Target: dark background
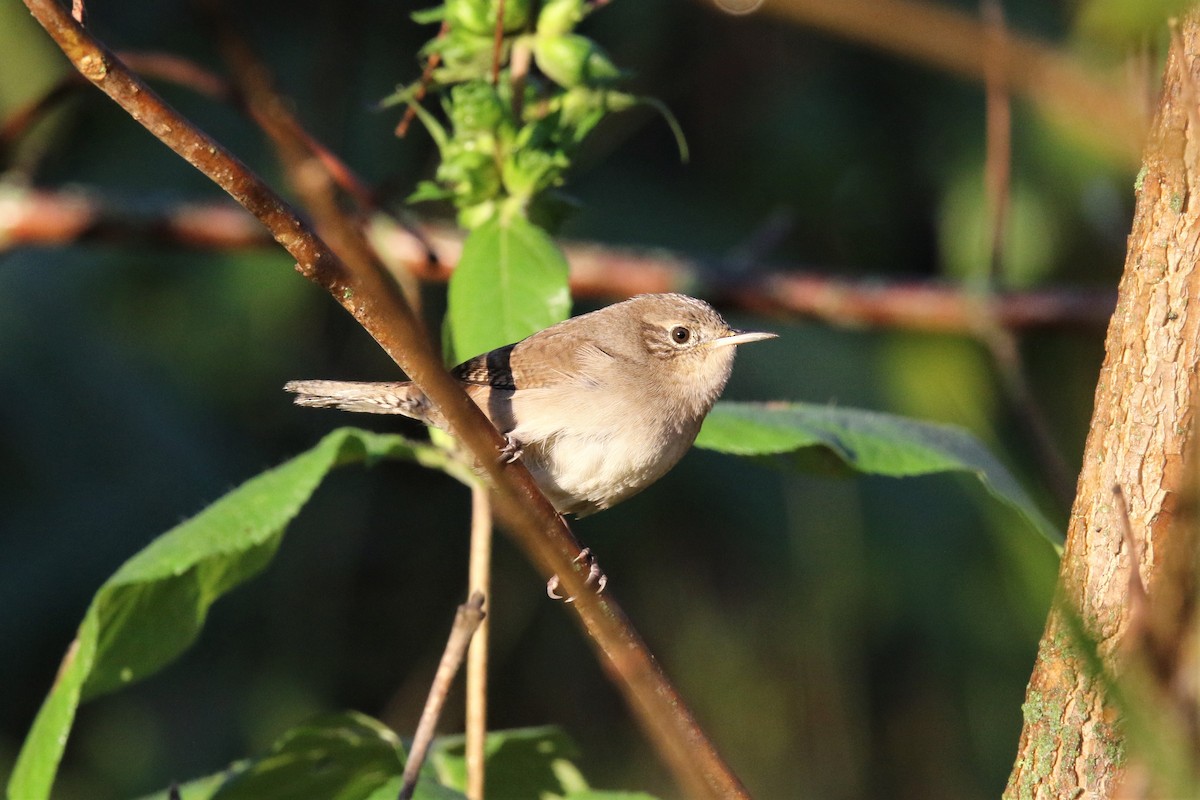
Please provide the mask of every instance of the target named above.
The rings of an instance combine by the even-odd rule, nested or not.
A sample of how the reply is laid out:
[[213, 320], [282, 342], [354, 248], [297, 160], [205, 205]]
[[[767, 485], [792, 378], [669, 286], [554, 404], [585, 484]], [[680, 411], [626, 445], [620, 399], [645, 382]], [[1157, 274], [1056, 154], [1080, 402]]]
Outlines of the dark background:
[[[793, 474], [698, 450], [650, 491], [574, 528], [597, 553], [617, 596], [755, 797], [993, 798], [1001, 791], [1015, 753], [1023, 696], [1053, 584], [1056, 563], [1049, 547], [969, 479], [836, 479]], [[294, 408], [280, 387], [289, 378], [396, 379], [396, 368], [337, 305], [295, 274], [282, 250], [212, 253], [101, 244], [0, 251], [0, 776], [5, 775], [93, 592], [133, 552], [242, 481], [312, 445], [327, 429], [346, 424], [418, 434], [408, 423]], [[724, 271], [739, 268], [738, 252], [771, 219], [792, 222], [769, 264], [859, 277], [977, 279], [984, 270], [984, 106], [981, 86], [762, 15], [731, 17], [701, 3], [620, 0], [583, 27], [635, 74], [631, 88], [663, 99], [679, 117], [691, 146], [691, 163], [680, 165], [668, 128], [649, 111], [625, 114], [597, 130], [569, 187], [583, 203], [562, 236], [675, 249]], [[55, 795], [64, 798], [129, 797], [209, 772], [264, 748], [287, 727], [318, 711], [359, 708], [410, 736], [465, 580], [469, 497], [454, 481], [412, 465], [338, 470], [291, 527], [278, 557], [263, 575], [215, 606], [199, 644], [155, 678], [81, 708]], [[776, 330], [782, 339], [742, 350], [726, 398], [801, 400], [889, 411], [968, 427], [1008, 464], [1061, 527], [1067, 510], [1054, 504], [985, 349], [970, 337], [831, 328], [824, 324], [746, 317], [726, 308], [735, 326]], [[398, 113], [371, 110], [376, 101], [419, 74], [415, 52], [432, 31], [409, 22], [406, 3], [245, 2], [236, 12], [307, 126], [369, 180], [405, 194], [433, 169], [433, 151], [423, 131], [393, 138]], [[580, 766], [595, 786], [677, 794], [571, 621], [503, 537], [494, 560], [492, 726], [559, 724], [580, 744]], [[1020, 103], [1015, 104], [1012, 227], [1004, 284], [1116, 286], [1131, 214], [1133, 173]], [[19, 156], [38, 186], [82, 186], [132, 205], [220, 197], [220, 192], [95, 91], [43, 124]], [[1100, 329], [1031, 333], [1020, 340], [1035, 393], [1072, 468], [1077, 470], [1103, 346]], [[178, 52], [219, 69], [220, 62], [186, 2], [93, 5], [89, 25], [110, 47]], [[17, 2], [0, 4], [0, 111], [36, 95], [66, 68], [62, 58]], [[263, 136], [234, 111], [166, 85], [166, 97], [274, 182], [283, 182]], [[1007, 2], [1012, 27], [1102, 59], [1105, 47], [1073, 31], [1074, 3]], [[456, 694], [442, 729], [460, 731], [461, 699]], [[428, 307], [438, 309], [445, 287], [427, 287]], [[15, 171], [0, 192], [16, 191]]]

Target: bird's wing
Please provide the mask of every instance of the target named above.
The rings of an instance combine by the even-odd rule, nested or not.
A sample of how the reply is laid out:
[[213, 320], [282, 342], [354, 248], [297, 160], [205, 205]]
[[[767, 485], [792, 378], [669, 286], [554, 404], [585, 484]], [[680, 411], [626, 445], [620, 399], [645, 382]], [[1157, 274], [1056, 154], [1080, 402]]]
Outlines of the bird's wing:
[[511, 355], [516, 345], [508, 345], [470, 359], [460, 364], [451, 370], [451, 374], [460, 381], [467, 384], [482, 385], [505, 389], [516, 389], [509, 364]]
[[475, 357], [455, 367], [451, 372], [458, 380], [470, 384], [488, 385], [494, 388], [511, 390], [541, 388], [574, 381], [593, 382], [600, 371], [597, 367], [604, 362], [611, 361], [614, 357], [591, 341], [590, 337], [582, 336], [568, 328], [562, 329], [555, 327], [538, 333], [514, 345], [509, 345]]

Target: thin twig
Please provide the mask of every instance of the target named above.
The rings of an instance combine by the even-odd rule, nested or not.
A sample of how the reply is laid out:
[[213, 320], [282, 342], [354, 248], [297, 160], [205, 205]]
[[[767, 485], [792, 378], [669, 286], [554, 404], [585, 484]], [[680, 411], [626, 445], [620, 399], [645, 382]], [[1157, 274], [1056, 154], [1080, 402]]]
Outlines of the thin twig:
[[[364, 268], [373, 268], [377, 260], [373, 249], [367, 245], [362, 232], [363, 220], [343, 212], [334, 187], [347, 191], [365, 209], [376, 208], [374, 195], [354, 172], [305, 130], [275, 86], [269, 70], [234, 27], [221, 0], [205, 0], [202, 6], [208, 21], [215, 31], [218, 46], [233, 75], [234, 90], [242, 105], [271, 141], [286, 171], [289, 182], [316, 217], [319, 231], [323, 237], [336, 236], [335, 249], [342, 253], [349, 247], [358, 252]], [[413, 277], [394, 274], [409, 308], [420, 308], [420, 288]], [[397, 220], [403, 230], [430, 258], [434, 258], [427, 241], [404, 222]], [[327, 211], [319, 215], [312, 209], [318, 204]]]
[[981, 9], [987, 32], [984, 60], [984, 77], [986, 104], [986, 128], [985, 185], [990, 218], [989, 267], [990, 279], [993, 285], [998, 284], [1001, 272], [1008, 213], [1011, 182], [1011, 97], [1004, 68], [1005, 54], [1008, 44], [1008, 35], [1000, 0], [981, 0]]
[[473, 593], [467, 602], [458, 607], [448, 641], [437, 669], [415, 733], [405, 766], [399, 800], [408, 800], [413, 796], [419, 773], [435, 734], [437, 724], [453, 681], [461, 665], [472, 637], [486, 616], [483, 610], [484, 596], [480, 593]]
[[580, 546], [521, 463], [501, 464], [499, 456], [505, 441], [441, 363], [394, 283], [384, 275], [358, 228], [335, 221], [343, 215], [318, 192], [311, 213], [330, 234], [336, 251], [315, 236], [296, 212], [232, 154], [168, 106], [109, 51], [71, 19], [54, 0], [25, 0], [27, 7], [76, 68], [156, 136], [262, 220], [282, 246], [297, 259], [297, 271], [329, 292], [365, 329], [444, 414], [451, 432], [475, 459], [477, 468], [492, 482], [496, 514], [545, 580], [557, 574], [565, 591], [581, 598], [570, 607], [592, 640], [600, 660], [687, 795], [702, 798], [741, 798], [749, 795], [722, 759], [615, 601], [611, 590], [601, 598], [589, 593], [580, 565], [573, 563]]
[[77, 72], [71, 72], [58, 81], [42, 94], [12, 111], [0, 124], [0, 167], [7, 167], [11, 161], [20, 140], [28, 134], [35, 124], [64, 100], [88, 85]]
[[[423, 69], [419, 84], [412, 96], [412, 103], [406, 104], [406, 108], [401, 120], [395, 130], [395, 135], [399, 138], [404, 138], [416, 114], [414, 103], [420, 103], [426, 95], [434, 71], [441, 62], [441, 53], [436, 51], [431, 54]], [[449, 28], [448, 23], [443, 21], [436, 38], [440, 39], [444, 38]]]
[[1029, 440], [1040, 468], [1052, 493], [1064, 511], [1070, 508], [1075, 494], [1075, 481], [1067, 462], [1057, 445], [1047, 418], [1030, 385], [1018, 342], [1012, 331], [990, 315], [991, 304], [986, 301], [1003, 281], [1003, 274], [1012, 169], [1010, 86], [1005, 68], [1010, 41], [1000, 0], [981, 0], [981, 11], [985, 27], [983, 65], [986, 99], [986, 150], [984, 178], [987, 199], [989, 232], [987, 262], [981, 282], [987, 306], [979, 316], [978, 334], [988, 348], [1001, 379], [1001, 386], [1010, 405], [1021, 418], [1020, 430]]
[[[166, 80], [189, 88], [199, 93], [225, 101], [232, 99], [229, 87], [223, 80], [191, 61], [167, 53], [133, 52], [119, 52], [120, 59], [140, 76]], [[89, 85], [79, 72], [70, 72], [57, 81], [39, 96], [14, 110], [0, 124], [0, 164], [6, 164], [21, 138], [25, 137], [35, 124], [56, 108], [64, 101]]]
[[[485, 788], [485, 751], [487, 730], [489, 622], [485, 616], [471, 641], [467, 656], [466, 695], [465, 754], [467, 780], [467, 795], [470, 800], [483, 800]], [[490, 581], [492, 538], [492, 515], [489, 495], [485, 488], [477, 484], [472, 487], [472, 514], [468, 593], [473, 596], [491, 597]]]

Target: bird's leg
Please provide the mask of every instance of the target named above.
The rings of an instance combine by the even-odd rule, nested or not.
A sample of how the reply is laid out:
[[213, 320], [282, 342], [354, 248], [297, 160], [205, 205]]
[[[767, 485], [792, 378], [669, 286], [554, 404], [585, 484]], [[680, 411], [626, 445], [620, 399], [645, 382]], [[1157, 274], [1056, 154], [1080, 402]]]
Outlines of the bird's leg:
[[510, 434], [504, 434], [505, 444], [500, 450], [500, 462], [508, 464], [516, 462], [523, 454], [523, 448], [521, 443], [514, 437]]
[[[607, 584], [607, 575], [602, 571], [590, 549], [585, 546], [571, 563], [587, 563], [588, 574], [584, 582], [585, 586], [595, 586], [597, 595], [602, 593], [605, 589]], [[556, 592], [560, 582], [559, 578], [556, 574], [547, 581], [547, 593], [550, 598], [570, 603], [576, 600], [574, 596], [563, 597]]]

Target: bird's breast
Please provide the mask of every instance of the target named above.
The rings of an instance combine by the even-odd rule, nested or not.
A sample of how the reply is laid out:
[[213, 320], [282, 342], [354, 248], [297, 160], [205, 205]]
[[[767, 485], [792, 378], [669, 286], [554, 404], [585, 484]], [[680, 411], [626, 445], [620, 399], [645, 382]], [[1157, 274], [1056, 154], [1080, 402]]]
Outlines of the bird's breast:
[[516, 392], [513, 398], [513, 416], [517, 423], [511, 434], [521, 443], [527, 455], [527, 466], [558, 511], [582, 516], [614, 505], [647, 487], [674, 466], [693, 443], [702, 418], [684, 419], [646, 413], [644, 403], [634, 404], [621, 403], [603, 391], [568, 393]]

